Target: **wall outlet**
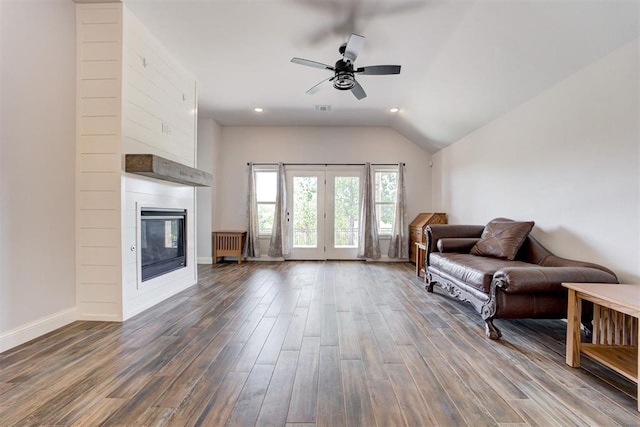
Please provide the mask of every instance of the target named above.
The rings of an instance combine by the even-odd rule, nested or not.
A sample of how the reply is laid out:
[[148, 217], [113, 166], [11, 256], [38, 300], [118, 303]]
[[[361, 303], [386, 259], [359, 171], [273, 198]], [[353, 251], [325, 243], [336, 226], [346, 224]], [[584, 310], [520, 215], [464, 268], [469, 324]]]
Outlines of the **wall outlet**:
[[162, 127], [161, 132], [166, 135], [171, 135], [171, 131], [170, 127], [167, 123], [163, 122], [162, 123]]

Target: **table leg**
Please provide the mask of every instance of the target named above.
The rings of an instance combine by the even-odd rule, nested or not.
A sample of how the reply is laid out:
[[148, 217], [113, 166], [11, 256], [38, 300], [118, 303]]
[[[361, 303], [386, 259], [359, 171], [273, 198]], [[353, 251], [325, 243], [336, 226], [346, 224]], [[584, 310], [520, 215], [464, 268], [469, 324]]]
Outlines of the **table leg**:
[[580, 366], [580, 348], [581, 338], [580, 334], [581, 318], [581, 299], [577, 296], [577, 292], [569, 288], [568, 295], [567, 326], [566, 349], [566, 362], [569, 366], [576, 367]]
[[419, 277], [425, 262], [426, 250], [425, 252], [424, 246], [417, 242], [415, 243], [416, 247], [416, 276]]

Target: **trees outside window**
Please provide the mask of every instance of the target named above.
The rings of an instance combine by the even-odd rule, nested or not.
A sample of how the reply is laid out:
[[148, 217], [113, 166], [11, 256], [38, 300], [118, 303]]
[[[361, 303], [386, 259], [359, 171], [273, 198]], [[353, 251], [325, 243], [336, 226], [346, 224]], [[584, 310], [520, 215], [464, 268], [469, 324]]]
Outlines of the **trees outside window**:
[[358, 242], [358, 231], [360, 187], [360, 178], [356, 176], [339, 176], [335, 178], [334, 199], [334, 245], [337, 247], [356, 247]]
[[293, 180], [293, 229], [294, 247], [317, 247], [317, 231], [318, 227], [317, 208], [317, 203], [318, 183], [316, 177], [296, 176]]
[[[359, 177], [338, 177], [335, 182], [334, 192], [335, 196], [335, 234], [334, 238], [336, 246], [351, 247], [357, 245], [357, 237], [359, 210]], [[316, 243], [308, 236], [312, 235], [311, 231], [316, 229], [318, 220], [315, 209], [318, 184], [315, 179], [306, 177], [294, 180], [295, 196], [292, 207], [294, 212], [294, 236], [298, 236], [296, 245], [307, 246], [312, 246]], [[389, 169], [376, 169], [374, 173], [376, 217], [379, 236], [387, 236], [391, 235], [394, 220], [397, 189], [397, 170]], [[271, 236], [274, 218], [277, 187], [277, 172], [273, 170], [255, 171], [258, 221], [259, 225], [259, 235], [264, 236]]]
[[397, 189], [397, 170], [387, 170], [379, 169], [374, 171], [374, 177], [375, 191], [374, 189], [378, 235], [391, 235], [394, 221]]

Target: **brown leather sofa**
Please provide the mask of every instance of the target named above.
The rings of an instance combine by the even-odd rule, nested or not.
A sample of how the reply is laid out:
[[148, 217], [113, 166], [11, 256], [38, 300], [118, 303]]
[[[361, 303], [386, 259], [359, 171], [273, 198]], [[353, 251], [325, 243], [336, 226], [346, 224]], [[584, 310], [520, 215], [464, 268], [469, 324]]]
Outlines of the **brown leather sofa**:
[[[478, 242], [486, 240], [487, 228], [495, 221], [508, 226], [516, 222], [503, 218], [498, 218], [486, 225], [431, 225], [426, 228], [427, 241], [425, 263], [425, 277], [427, 291], [432, 292], [435, 284], [443, 289], [448, 295], [469, 303], [480, 313], [485, 322], [485, 335], [491, 339], [499, 339], [502, 334], [493, 324], [493, 320], [499, 318], [566, 318], [567, 308], [567, 289], [561, 286], [562, 282], [618, 283], [617, 278], [612, 271], [600, 265], [561, 258], [554, 255], [526, 232], [519, 246], [515, 248], [511, 257], [501, 258], [484, 254], [478, 255]], [[590, 306], [583, 309], [583, 319], [590, 319]], [[534, 225], [531, 221], [529, 229]]]

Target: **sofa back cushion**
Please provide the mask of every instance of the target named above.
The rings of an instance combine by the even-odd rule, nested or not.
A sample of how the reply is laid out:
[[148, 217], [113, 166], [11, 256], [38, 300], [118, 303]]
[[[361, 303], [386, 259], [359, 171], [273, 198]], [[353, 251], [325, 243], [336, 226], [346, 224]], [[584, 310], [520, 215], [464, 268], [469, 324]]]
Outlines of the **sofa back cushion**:
[[474, 255], [492, 257], [510, 260], [514, 260], [520, 248], [534, 225], [533, 221], [518, 222], [502, 218], [496, 218], [488, 223], [485, 228], [479, 241], [475, 244], [470, 253]]

